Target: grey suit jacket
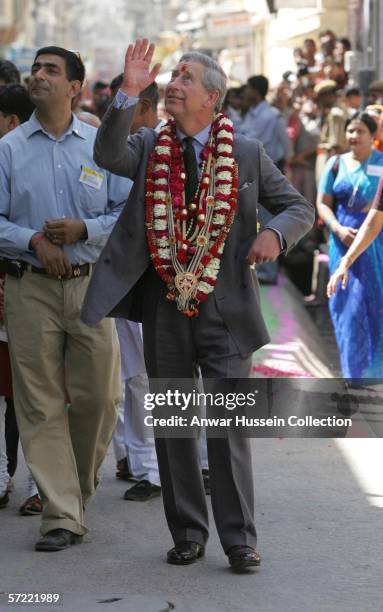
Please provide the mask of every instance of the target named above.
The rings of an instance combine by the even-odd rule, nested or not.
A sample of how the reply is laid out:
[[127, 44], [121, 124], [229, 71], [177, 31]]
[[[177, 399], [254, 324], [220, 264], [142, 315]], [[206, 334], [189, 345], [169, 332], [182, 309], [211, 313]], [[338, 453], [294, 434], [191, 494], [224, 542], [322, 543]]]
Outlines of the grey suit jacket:
[[[258, 283], [255, 275], [245, 260], [249, 248], [257, 233], [257, 206], [258, 200], [274, 216], [266, 227], [270, 226], [282, 232], [288, 250], [311, 228], [314, 220], [314, 206], [306, 201], [289, 183], [266, 154], [260, 142], [239, 135], [234, 137], [234, 153], [239, 169], [239, 196], [235, 219], [226, 242], [216, 287], [209, 299], [215, 299], [219, 311], [236, 344], [241, 355], [246, 355], [268, 342], [269, 338], [260, 309]], [[128, 138], [134, 107], [123, 110], [110, 107], [104, 118], [95, 143], [94, 158], [98, 165], [118, 175], [129, 177], [135, 181], [126, 204], [96, 265], [83, 306], [82, 319], [89, 325], [95, 325], [105, 316], [122, 317], [134, 320], [141, 320], [136, 297], [136, 285], [150, 264], [149, 252], [147, 247], [145, 221], [145, 180], [148, 157], [154, 146], [157, 136], [154, 130], [144, 128]]]

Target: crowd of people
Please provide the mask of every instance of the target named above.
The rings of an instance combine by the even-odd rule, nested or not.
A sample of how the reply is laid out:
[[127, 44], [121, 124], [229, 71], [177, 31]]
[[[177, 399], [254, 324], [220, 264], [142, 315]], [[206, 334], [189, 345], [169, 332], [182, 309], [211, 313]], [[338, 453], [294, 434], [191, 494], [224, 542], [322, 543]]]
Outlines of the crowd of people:
[[[383, 167], [380, 115], [383, 109], [383, 80], [371, 83], [365, 105], [361, 91], [346, 72], [345, 56], [351, 45], [328, 30], [319, 35], [320, 48], [309, 38], [294, 52], [296, 71], [284, 73], [282, 82], [271, 91], [265, 75], [250, 76], [246, 84], [225, 91], [225, 75], [215, 60], [194, 51], [181, 58], [162, 97], [155, 81], [159, 65], [149, 70], [154, 48], [144, 40], [128, 47], [124, 71], [108, 83], [95, 82], [91, 100], [83, 100], [84, 66], [78, 54], [52, 45], [37, 51], [26, 89], [15, 66], [6, 60], [0, 60], [0, 322], [0, 402], [0, 509], [9, 503], [17, 461], [19, 434], [29, 472], [28, 495], [20, 510], [21, 515], [42, 514], [41, 535], [35, 550], [54, 551], [70, 547], [86, 533], [84, 510], [97, 488], [99, 467], [113, 438], [117, 478], [135, 482], [123, 495], [127, 501], [147, 501], [163, 493], [166, 517], [175, 545], [168, 554], [168, 563], [191, 564], [203, 555], [208, 533], [205, 495], [211, 493], [214, 516], [223, 547], [233, 568], [259, 565], [253, 514], [253, 492], [248, 443], [228, 434], [228, 440], [151, 438], [143, 422], [143, 398], [150, 388], [149, 379], [172, 377], [205, 380], [248, 375], [253, 352], [268, 340], [248, 264], [257, 263], [258, 274], [274, 280], [277, 259], [305, 295], [310, 294], [314, 252], [329, 238], [331, 312], [345, 378], [381, 377], [383, 345], [379, 315], [383, 299], [380, 278], [382, 252], [379, 183]], [[168, 191], [175, 205], [174, 220], [167, 226], [164, 202], [157, 194]], [[233, 224], [237, 190], [237, 162], [239, 214]], [[213, 197], [220, 207], [209, 216]], [[318, 217], [315, 227], [313, 205], [316, 200]], [[237, 257], [238, 245], [243, 249], [243, 261]], [[145, 220], [141, 203], [148, 200]], [[343, 290], [335, 290], [341, 278]]]
[[[225, 102], [226, 112], [231, 116], [238, 131], [261, 140], [272, 159], [287, 175], [294, 186], [310, 201], [317, 201], [318, 222], [311, 232], [283, 259], [284, 268], [305, 296], [311, 297], [314, 253], [323, 250], [329, 257], [329, 269], [332, 274], [356, 236], [372, 205], [377, 192], [382, 163], [383, 81], [371, 81], [367, 92], [362, 92], [346, 70], [345, 55], [352, 48], [346, 38], [337, 39], [333, 31], [327, 30], [319, 35], [319, 49], [313, 39], [305, 39], [302, 48], [294, 50], [297, 71], [284, 73], [282, 82], [271, 92], [267, 102], [268, 83], [264, 76], [249, 77], [246, 85], [228, 91]], [[383, 374], [382, 345], [379, 314], [383, 303], [380, 279], [382, 248], [380, 234], [350, 271], [347, 288], [342, 291], [329, 290], [329, 306], [339, 351], [341, 370], [344, 377], [351, 380], [380, 378]], [[273, 270], [269, 278], [276, 278]], [[379, 205], [374, 201], [374, 210]]]
[[[382, 151], [381, 126], [383, 94], [383, 81], [371, 81], [365, 100], [358, 85], [346, 71], [345, 54], [352, 49], [346, 38], [337, 39], [333, 31], [327, 30], [319, 34], [319, 45], [312, 39], [305, 40], [301, 48], [295, 50], [296, 71], [285, 72], [280, 84], [268, 91], [268, 81], [262, 76], [250, 77], [245, 85], [229, 89], [223, 106], [240, 132], [259, 138], [274, 161], [286, 174], [296, 189], [311, 202], [316, 202], [317, 188], [327, 162], [332, 156], [349, 151], [345, 125], [351, 117], [364, 108], [376, 123], [373, 146], [375, 150]], [[314, 253], [328, 242], [328, 234], [320, 221], [307, 236], [281, 262], [291, 278], [305, 296], [310, 296], [312, 289], [313, 261]], [[276, 275], [271, 272], [269, 279], [276, 279]]]

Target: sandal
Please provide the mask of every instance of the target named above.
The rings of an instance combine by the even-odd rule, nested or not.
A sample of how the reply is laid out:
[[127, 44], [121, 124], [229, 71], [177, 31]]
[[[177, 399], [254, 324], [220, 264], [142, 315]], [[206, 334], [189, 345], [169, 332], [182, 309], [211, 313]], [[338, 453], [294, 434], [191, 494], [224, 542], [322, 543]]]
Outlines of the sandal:
[[116, 478], [118, 478], [124, 480], [130, 480], [133, 476], [129, 469], [127, 458], [126, 457], [116, 462], [117, 463], [116, 468], [117, 469], [116, 474]]
[[40, 498], [38, 494], [35, 494], [27, 499], [22, 505], [19, 510], [19, 513], [24, 516], [38, 515], [42, 513], [42, 503]]

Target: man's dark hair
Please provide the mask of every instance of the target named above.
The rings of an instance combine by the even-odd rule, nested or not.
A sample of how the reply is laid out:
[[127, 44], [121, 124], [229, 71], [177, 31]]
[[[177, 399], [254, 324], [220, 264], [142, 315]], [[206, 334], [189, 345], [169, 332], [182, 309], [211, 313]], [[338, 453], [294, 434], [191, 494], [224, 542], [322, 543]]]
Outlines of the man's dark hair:
[[[151, 84], [139, 94], [139, 99], [146, 99], [150, 100], [153, 109], [156, 111], [159, 100], [159, 91], [157, 83], [155, 81]], [[109, 86], [112, 93], [116, 91], [121, 87], [123, 80], [123, 75], [122, 73], [115, 77], [114, 77]]]
[[337, 42], [339, 42], [342, 44], [346, 51], [352, 50], [351, 49], [351, 43], [349, 39], [345, 37], [342, 37], [337, 39]]
[[80, 55], [75, 52], [56, 46], [48, 46], [39, 49], [36, 53], [34, 60], [34, 63], [39, 55], [48, 55], [46, 54], [55, 55], [61, 57], [65, 60], [66, 72], [68, 81], [79, 80], [82, 84], [85, 78], [85, 68], [80, 56]]
[[282, 75], [282, 80], [289, 80], [289, 79], [294, 73], [290, 70], [285, 71]]
[[156, 110], [157, 108], [158, 103], [159, 99], [159, 92], [157, 83], [153, 82], [139, 94], [139, 98], [142, 99], [146, 99], [150, 100], [153, 109]]
[[297, 71], [297, 77], [300, 78], [308, 75], [309, 74], [309, 70], [307, 66], [307, 65], [300, 64]]
[[0, 59], [0, 80], [4, 81], [5, 84], [16, 83], [21, 83], [20, 73], [16, 66], [11, 62], [7, 60]]
[[227, 106], [228, 102], [228, 98], [229, 99], [231, 95], [239, 96], [243, 94], [243, 86], [240, 87], [230, 87], [227, 91], [224, 100], [223, 105], [224, 107]]
[[345, 126], [346, 131], [351, 122], [356, 121], [360, 121], [364, 123], [368, 129], [371, 135], [375, 134], [378, 128], [377, 123], [372, 116], [370, 116], [367, 112], [361, 111], [357, 111], [352, 117], [347, 120]]
[[112, 91], [116, 90], [121, 87], [123, 80], [123, 75], [122, 73], [117, 76], [113, 78], [109, 86]]
[[30, 99], [28, 93], [24, 87], [17, 83], [11, 83], [0, 88], [0, 111], [5, 115], [16, 115], [21, 123], [22, 123], [28, 120], [34, 110], [35, 106]]
[[102, 90], [109, 86], [106, 83], [102, 81], [96, 81], [93, 86], [92, 89], [92, 91]]
[[351, 86], [345, 89], [345, 95], [346, 97], [353, 96], [360, 96], [361, 94], [359, 87], [355, 86]]
[[268, 80], [265, 76], [261, 75], [254, 75], [256, 76], [251, 76], [247, 81], [247, 85], [253, 89], [254, 89], [264, 98], [265, 98], [268, 92], [269, 85], [269, 81]]

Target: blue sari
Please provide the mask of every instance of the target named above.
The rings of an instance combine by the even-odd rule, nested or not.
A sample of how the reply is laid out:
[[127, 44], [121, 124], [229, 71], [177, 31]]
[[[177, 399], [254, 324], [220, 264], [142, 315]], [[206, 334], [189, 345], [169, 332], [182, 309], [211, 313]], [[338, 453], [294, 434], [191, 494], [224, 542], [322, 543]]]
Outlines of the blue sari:
[[[342, 373], [345, 378], [383, 378], [383, 232], [381, 232], [370, 246], [350, 267], [348, 284], [344, 291], [339, 285], [336, 292], [330, 299], [329, 308], [339, 350]], [[379, 180], [379, 166], [383, 166], [383, 153], [374, 151], [367, 161], [352, 170], [347, 169], [345, 158], [348, 154], [340, 156], [338, 172], [332, 169], [337, 158], [333, 157], [328, 160], [318, 187], [318, 192], [334, 196], [334, 214], [341, 225], [359, 229], [365, 219], [376, 193]], [[329, 249], [330, 275], [334, 272], [348, 248], [330, 231]]]

